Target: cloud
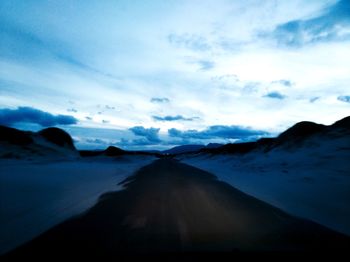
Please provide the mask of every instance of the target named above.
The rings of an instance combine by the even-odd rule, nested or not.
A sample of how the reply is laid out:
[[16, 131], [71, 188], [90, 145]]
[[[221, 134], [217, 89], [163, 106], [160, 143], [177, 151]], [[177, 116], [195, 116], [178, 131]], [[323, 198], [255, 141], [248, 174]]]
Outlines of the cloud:
[[168, 98], [164, 97], [152, 97], [150, 101], [153, 103], [169, 103], [170, 101]]
[[109, 123], [111, 121], [107, 120], [102, 120], [102, 123], [105, 124]]
[[171, 116], [167, 115], [169, 116], [159, 117], [161, 116], [152, 116], [153, 119], [157, 121], [179, 121], [177, 120], [186, 121], [192, 121], [196, 119], [198, 119], [198, 117], [187, 118], [181, 115]]
[[309, 99], [310, 104], [311, 103], [315, 103], [314, 102], [320, 99], [320, 97], [313, 97]]
[[44, 127], [60, 125], [70, 125], [77, 124], [78, 120], [72, 116], [66, 115], [54, 115], [44, 111], [30, 107], [19, 107], [16, 109], [0, 109], [0, 122], [1, 124], [10, 126], [17, 123], [31, 123], [40, 125]]
[[194, 34], [190, 34], [187, 33], [183, 34], [169, 34], [168, 37], [168, 42], [176, 47], [178, 47], [190, 49], [194, 51], [207, 51], [211, 49], [211, 47], [206, 38], [200, 35]]
[[85, 120], [92, 120], [93, 118], [88, 116], [84, 117], [87, 119]]
[[266, 97], [276, 99], [281, 99], [281, 100], [286, 98], [286, 96], [276, 91], [272, 91], [274, 92], [271, 92], [263, 96], [264, 97]]
[[34, 58], [37, 60], [44, 60], [52, 59], [58, 62], [62, 62], [66, 64], [86, 71], [91, 73], [95, 73], [106, 77], [113, 78], [113, 76], [107, 73], [101, 71], [86, 64], [79, 60], [79, 58], [72, 54], [72, 53], [68, 46], [63, 42], [56, 39], [54, 40], [49, 37], [43, 37], [43, 35], [37, 32], [28, 30], [25, 26], [21, 26], [20, 23], [8, 23], [8, 21], [1, 19], [0, 28], [1, 37], [4, 39], [0, 46], [0, 51], [3, 55], [20, 60], [31, 60]]
[[[342, 41], [350, 39], [350, 1], [346, 0], [342, 0], [327, 8], [325, 8], [323, 14], [313, 18], [302, 20], [293, 20], [283, 24], [278, 25], [272, 33], [272, 37], [276, 39], [279, 44], [295, 47], [299, 47], [306, 44], [331, 41]], [[270, 34], [264, 34], [261, 36], [267, 36]]]
[[136, 126], [128, 129], [132, 132], [133, 132], [134, 135], [139, 136], [145, 137], [148, 141], [152, 142], [157, 143], [161, 141], [158, 136], [159, 130], [161, 129], [152, 127], [150, 128], [145, 128], [142, 126]]
[[66, 110], [69, 112], [74, 112], [74, 113], [78, 112], [78, 110], [73, 108], [70, 108]]
[[263, 135], [266, 135], [267, 133], [263, 131], [250, 129], [245, 127], [239, 126], [232, 126], [214, 125], [216, 126], [211, 126], [206, 129], [202, 131], [194, 130], [181, 131], [175, 128], [168, 129], [168, 133], [170, 137], [176, 137], [186, 139], [211, 139], [215, 138], [230, 139], [234, 139], [247, 140], [256, 138]]
[[205, 71], [206, 71], [210, 70], [214, 68], [215, 64], [213, 61], [203, 60], [201, 60], [197, 62], [200, 66], [200, 70]]
[[350, 96], [338, 96], [337, 99], [338, 100], [343, 102], [350, 103]]
[[105, 108], [109, 110], [115, 110], [115, 107], [107, 105], [105, 105]]
[[273, 81], [270, 83], [275, 84], [279, 84], [284, 86], [289, 87], [293, 86], [294, 84], [292, 81], [284, 79], [282, 79], [280, 80]]
[[91, 138], [90, 139], [86, 139], [85, 142], [93, 144], [97, 144], [106, 145], [110, 143], [108, 142], [110, 141], [96, 138], [95, 139]]
[[139, 146], [147, 146], [151, 145], [158, 144], [158, 142], [152, 141], [144, 137], [143, 138], [135, 139], [126, 139], [122, 138], [120, 141], [115, 143], [115, 145], [125, 148]]

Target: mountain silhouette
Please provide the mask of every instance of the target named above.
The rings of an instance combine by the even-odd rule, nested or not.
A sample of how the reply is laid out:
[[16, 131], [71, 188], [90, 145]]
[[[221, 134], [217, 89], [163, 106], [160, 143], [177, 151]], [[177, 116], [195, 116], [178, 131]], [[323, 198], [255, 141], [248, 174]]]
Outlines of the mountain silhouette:
[[42, 130], [38, 132], [38, 134], [45, 138], [48, 141], [62, 147], [66, 147], [72, 149], [72, 150], [76, 150], [71, 137], [68, 133], [61, 129], [53, 127], [51, 127]]
[[44, 129], [38, 132], [23, 131], [13, 128], [4, 126], [0, 126], [0, 158], [30, 159], [33, 157], [57, 156], [64, 157], [77, 156], [78, 153], [71, 137], [68, 133], [58, 128], [52, 127]]
[[243, 154], [248, 153], [254, 150], [261, 150], [265, 152], [278, 148], [283, 148], [287, 150], [300, 147], [308, 140], [316, 139], [315, 140], [321, 139], [317, 136], [323, 136], [324, 139], [332, 139], [333, 135], [342, 136], [350, 136], [350, 115], [340, 120], [329, 126], [307, 121], [299, 122], [280, 134], [277, 138], [262, 138], [255, 142], [239, 143], [228, 144], [215, 148], [204, 148], [200, 150], [200, 152], [216, 154]]

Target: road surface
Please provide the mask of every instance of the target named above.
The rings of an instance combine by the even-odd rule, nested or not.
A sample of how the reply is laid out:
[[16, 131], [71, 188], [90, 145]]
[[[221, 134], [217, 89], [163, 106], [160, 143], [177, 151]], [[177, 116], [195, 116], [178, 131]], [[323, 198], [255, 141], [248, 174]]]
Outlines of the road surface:
[[288, 251], [298, 251], [346, 249], [350, 247], [349, 238], [314, 223], [293, 217], [270, 205], [245, 194], [225, 183], [217, 180], [214, 175], [172, 159], [160, 159], [142, 168], [134, 175], [123, 181], [124, 189], [120, 191], [104, 194], [96, 205], [86, 212], [57, 226], [30, 242], [9, 254], [14, 257], [21, 256], [41, 256], [45, 254], [92, 256], [118, 256], [122, 254], [146, 254], [162, 252], [211, 252]]

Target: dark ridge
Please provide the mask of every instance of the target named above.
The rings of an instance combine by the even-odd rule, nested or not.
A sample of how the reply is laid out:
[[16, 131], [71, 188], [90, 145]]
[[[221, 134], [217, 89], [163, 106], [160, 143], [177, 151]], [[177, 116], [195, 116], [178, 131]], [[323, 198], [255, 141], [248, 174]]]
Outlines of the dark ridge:
[[249, 152], [257, 148], [257, 142], [249, 142], [245, 143], [241, 143], [227, 144], [217, 148], [203, 148], [200, 152], [214, 153], [233, 154], [244, 154]]
[[30, 135], [32, 133], [30, 132], [25, 132], [17, 129], [4, 126], [0, 126], [0, 141], [4, 141], [15, 145], [27, 145], [33, 142], [33, 140]]
[[[269, 151], [274, 148], [282, 146], [289, 148], [292, 148], [297, 146], [304, 142], [303, 141], [316, 134], [328, 134], [335, 129], [344, 129], [350, 131], [350, 115], [336, 122], [332, 125], [328, 126], [307, 121], [300, 122], [291, 127], [282, 133], [276, 138], [262, 138], [255, 142], [241, 143], [228, 144], [215, 148], [204, 148], [198, 151], [199, 153], [224, 154], [245, 154], [250, 152], [254, 150], [262, 150], [265, 152]], [[343, 135], [345, 133], [340, 133]]]
[[37, 133], [40, 135], [50, 142], [55, 144], [59, 146], [65, 147], [65, 146], [71, 149], [76, 150], [71, 137], [69, 134], [61, 129], [53, 127], [49, 127], [51, 128], [47, 128], [40, 131]]
[[315, 123], [307, 121], [303, 121], [296, 124], [279, 135], [277, 139], [280, 141], [284, 141], [294, 139], [303, 139], [312, 135], [323, 131], [326, 127], [325, 125]]
[[225, 144], [215, 143], [210, 143], [208, 144], [207, 144], [206, 148], [217, 148], [224, 145]]
[[113, 146], [109, 146], [104, 152], [105, 155], [110, 156], [119, 156], [123, 155], [128, 154], [128, 152], [117, 147]]
[[284, 145], [296, 145], [301, 142], [305, 139], [317, 133], [319, 133], [326, 129], [326, 126], [318, 124], [311, 122], [304, 121], [296, 124], [282, 133], [276, 138], [262, 138], [255, 142], [239, 143], [227, 144], [223, 146], [217, 148], [211, 149], [206, 148], [199, 151], [204, 152], [215, 154], [219, 153], [226, 154], [245, 154], [258, 149], [262, 149], [266, 152], [276, 147]]
[[130, 151], [124, 150], [114, 146], [110, 146], [105, 150], [80, 150], [79, 152], [81, 157], [92, 157], [101, 156], [116, 157], [126, 155], [142, 155], [149, 156], [162, 157], [162, 154], [156, 152], [138, 151]]
[[162, 151], [162, 153], [167, 154], [178, 154], [185, 153], [196, 152], [201, 149], [206, 147], [203, 145], [179, 145], [181, 146], [176, 146], [167, 150]]
[[346, 117], [336, 122], [332, 125], [330, 127], [342, 128], [349, 129], [350, 129], [350, 116], [349, 116], [347, 117]]
[[102, 155], [104, 151], [100, 150], [80, 150], [79, 152], [80, 156], [85, 157], [93, 157]]

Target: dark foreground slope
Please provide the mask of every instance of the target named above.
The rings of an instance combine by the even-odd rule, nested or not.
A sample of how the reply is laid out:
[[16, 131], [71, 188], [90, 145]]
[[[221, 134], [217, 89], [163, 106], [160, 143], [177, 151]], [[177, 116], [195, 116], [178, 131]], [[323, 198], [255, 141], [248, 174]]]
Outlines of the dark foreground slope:
[[47, 256], [47, 258], [60, 256], [67, 257], [77, 256], [82, 257], [102, 256], [115, 257], [130, 254], [153, 254], [161, 252], [206, 252], [211, 251], [222, 252], [257, 251], [315, 251], [322, 252], [350, 249], [350, 243], [349, 238], [314, 223], [292, 217], [281, 211], [265, 203], [243, 193], [223, 182], [218, 181], [214, 175], [188, 165], [182, 164], [172, 159], [162, 159], [140, 169], [136, 174], [123, 182], [125, 189], [121, 191], [109, 193], [102, 196], [97, 204], [87, 212], [77, 217], [67, 221], [45, 233], [36, 239], [8, 254], [6, 258], [31, 257], [38, 257]]

